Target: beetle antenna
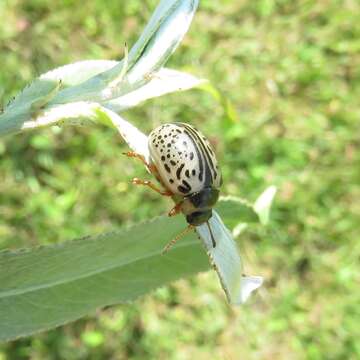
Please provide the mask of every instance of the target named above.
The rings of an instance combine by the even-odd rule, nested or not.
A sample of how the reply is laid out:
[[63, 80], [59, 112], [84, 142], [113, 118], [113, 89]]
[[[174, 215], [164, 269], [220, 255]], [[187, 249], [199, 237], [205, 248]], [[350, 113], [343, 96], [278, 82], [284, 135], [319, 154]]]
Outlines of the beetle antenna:
[[162, 255], [163, 255], [179, 240], [189, 232], [194, 229], [194, 226], [189, 224], [186, 228], [173, 239], [166, 245], [162, 251]]
[[208, 227], [211, 237], [213, 248], [217, 247], [216, 246], [216, 243], [211, 229], [210, 225], [208, 221], [206, 221], [206, 223]]

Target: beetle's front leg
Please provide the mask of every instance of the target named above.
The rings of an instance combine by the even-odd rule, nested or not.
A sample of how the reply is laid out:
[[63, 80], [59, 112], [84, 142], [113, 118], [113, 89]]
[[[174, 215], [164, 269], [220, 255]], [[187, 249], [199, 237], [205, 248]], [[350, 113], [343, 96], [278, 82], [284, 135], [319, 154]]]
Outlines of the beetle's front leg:
[[138, 178], [134, 178], [132, 181], [133, 184], [138, 185], [142, 185], [150, 187], [152, 189], [160, 194], [164, 196], [173, 196], [173, 193], [167, 190], [162, 190], [160, 189], [150, 181], [148, 180], [142, 180]]

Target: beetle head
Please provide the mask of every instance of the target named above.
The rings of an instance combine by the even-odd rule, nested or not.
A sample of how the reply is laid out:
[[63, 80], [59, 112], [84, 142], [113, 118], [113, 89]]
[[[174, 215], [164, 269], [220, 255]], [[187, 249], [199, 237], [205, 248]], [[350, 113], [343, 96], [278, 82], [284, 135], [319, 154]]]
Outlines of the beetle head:
[[197, 211], [196, 211], [186, 216], [186, 221], [191, 225], [197, 226], [202, 224], [209, 220], [211, 218], [212, 214], [212, 210], [210, 209], [211, 210]]

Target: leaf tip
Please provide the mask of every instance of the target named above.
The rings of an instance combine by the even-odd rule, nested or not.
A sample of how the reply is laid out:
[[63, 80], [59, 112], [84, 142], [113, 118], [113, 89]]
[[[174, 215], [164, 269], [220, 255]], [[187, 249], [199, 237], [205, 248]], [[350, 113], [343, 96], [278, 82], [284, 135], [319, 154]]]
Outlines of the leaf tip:
[[255, 202], [253, 207], [255, 211], [258, 215], [260, 219], [260, 221], [263, 225], [267, 225], [269, 221], [270, 215], [270, 209], [277, 191], [277, 190], [276, 186], [270, 186], [259, 196]]

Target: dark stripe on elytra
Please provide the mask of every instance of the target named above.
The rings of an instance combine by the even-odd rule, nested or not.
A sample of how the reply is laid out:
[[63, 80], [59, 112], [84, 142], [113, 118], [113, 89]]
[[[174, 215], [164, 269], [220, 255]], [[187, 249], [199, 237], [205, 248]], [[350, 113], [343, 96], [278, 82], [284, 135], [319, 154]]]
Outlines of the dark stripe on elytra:
[[197, 158], [199, 162], [199, 173], [198, 177], [201, 182], [203, 180], [204, 166], [203, 162], [203, 158], [200, 153], [198, 147], [191, 134], [187, 129], [188, 128], [185, 128], [184, 133], [189, 136], [189, 137], [192, 141], [197, 155]]
[[[206, 157], [207, 163], [210, 167], [212, 171], [211, 176], [215, 178], [215, 180], [217, 176], [217, 172], [214, 166], [214, 164], [212, 160], [211, 155], [209, 151], [210, 148], [208, 144], [207, 144], [203, 142], [207, 140], [206, 139], [205, 137], [201, 137], [200, 139], [200, 135], [193, 129], [192, 130], [194, 134], [198, 139], [199, 140], [203, 150], [204, 150]], [[213, 180], [213, 178], [211, 181], [212, 184]], [[214, 176], [212, 175], [213, 173], [214, 175]]]
[[210, 148], [208, 144], [205, 143], [206, 139], [205, 137], [200, 137], [200, 135], [193, 130], [194, 134], [199, 140], [202, 147], [206, 155], [208, 165], [209, 165], [213, 173], [216, 173], [216, 170], [213, 162], [211, 157], [211, 153], [209, 151]]
[[207, 147], [207, 148], [210, 154], [214, 155], [214, 152], [208, 144]]
[[180, 180], [180, 178], [182, 170], [183, 169], [185, 164], [183, 164], [185, 163], [181, 164], [181, 166], [177, 169], [176, 174], [178, 180]]
[[[201, 147], [202, 151], [205, 155], [205, 158], [204, 158], [206, 166], [205, 167], [205, 181], [204, 186], [208, 186], [212, 184], [213, 184], [213, 177], [211, 169], [214, 171], [214, 166], [212, 161], [211, 160], [205, 145], [203, 141], [199, 135], [194, 129], [189, 126], [185, 125], [190, 135], [190, 136], [194, 143], [196, 149], [199, 145]], [[201, 180], [200, 177], [199, 175], [199, 179]]]

